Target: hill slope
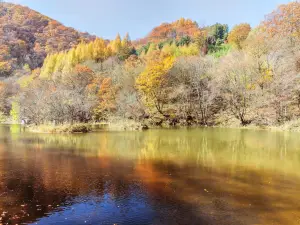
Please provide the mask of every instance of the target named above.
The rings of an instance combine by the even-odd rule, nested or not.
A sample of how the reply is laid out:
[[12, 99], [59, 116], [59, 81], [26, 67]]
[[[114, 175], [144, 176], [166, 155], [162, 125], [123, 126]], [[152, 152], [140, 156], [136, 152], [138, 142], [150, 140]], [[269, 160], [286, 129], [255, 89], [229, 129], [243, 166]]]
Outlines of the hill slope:
[[27, 64], [31, 70], [41, 66], [47, 54], [64, 50], [69, 49], [82, 41], [88, 41], [95, 38], [87, 33], [79, 32], [72, 28], [66, 27], [60, 23], [33, 10], [24, 6], [1, 2], [0, 5], [0, 76], [8, 76], [18, 69]]

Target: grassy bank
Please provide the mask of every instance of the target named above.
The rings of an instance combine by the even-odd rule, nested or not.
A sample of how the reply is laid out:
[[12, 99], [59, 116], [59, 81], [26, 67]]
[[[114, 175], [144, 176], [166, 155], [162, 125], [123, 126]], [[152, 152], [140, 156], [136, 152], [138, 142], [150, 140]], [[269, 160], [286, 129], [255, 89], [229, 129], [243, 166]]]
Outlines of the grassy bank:
[[227, 124], [222, 124], [215, 127], [228, 128], [230, 128], [254, 130], [260, 130], [279, 131], [283, 131], [300, 132], [300, 119], [296, 119], [298, 120], [294, 120], [288, 121], [280, 125], [262, 125], [250, 124], [246, 126], [242, 126], [238, 121], [226, 123]]
[[27, 128], [28, 131], [36, 133], [85, 133], [102, 130], [117, 131], [126, 131], [143, 130], [148, 129], [148, 126], [142, 124], [142, 123], [134, 121], [135, 120], [121, 120], [113, 119], [109, 121], [101, 123], [88, 123], [72, 124], [74, 125], [69, 124], [55, 125], [50, 124], [34, 125], [28, 125]]
[[55, 125], [48, 125], [44, 124], [42, 125], [31, 125], [27, 126], [27, 130], [31, 132], [38, 133], [87, 133], [92, 131], [92, 126], [89, 124], [77, 124], [69, 125], [71, 124]]
[[[31, 125], [27, 126], [27, 130], [31, 132], [40, 133], [85, 133], [102, 130], [113, 131], [128, 131], [145, 130], [153, 128], [183, 128], [187, 126], [180, 125], [173, 127], [167, 126], [169, 127], [163, 126], [157, 126], [146, 124], [148, 125], [132, 120], [123, 120], [113, 119], [104, 123], [95, 123], [77, 124], [69, 125], [71, 124], [55, 125], [51, 125], [47, 124], [41, 125]], [[217, 126], [212, 127], [227, 128], [245, 129], [256, 130], [284, 131], [300, 132], [300, 120], [294, 120], [286, 122], [282, 125], [276, 126], [259, 126], [254, 124], [246, 125], [248, 126], [243, 126], [238, 123], [234, 122], [233, 123], [221, 124]], [[198, 127], [200, 126], [194, 125], [188, 127]]]

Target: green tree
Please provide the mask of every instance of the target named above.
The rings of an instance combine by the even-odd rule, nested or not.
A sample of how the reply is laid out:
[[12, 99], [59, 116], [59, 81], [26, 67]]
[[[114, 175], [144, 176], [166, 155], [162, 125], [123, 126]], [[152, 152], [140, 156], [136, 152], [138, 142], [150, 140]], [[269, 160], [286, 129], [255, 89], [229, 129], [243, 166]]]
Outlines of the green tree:
[[223, 24], [217, 23], [209, 27], [208, 28], [208, 35], [212, 37], [213, 37], [214, 41], [216, 45], [220, 45], [220, 44], [224, 43], [227, 38], [229, 30], [228, 26], [227, 24]]
[[192, 40], [190, 36], [186, 36], [182, 37], [178, 42], [179, 47], [180, 46], [189, 45], [190, 44]]

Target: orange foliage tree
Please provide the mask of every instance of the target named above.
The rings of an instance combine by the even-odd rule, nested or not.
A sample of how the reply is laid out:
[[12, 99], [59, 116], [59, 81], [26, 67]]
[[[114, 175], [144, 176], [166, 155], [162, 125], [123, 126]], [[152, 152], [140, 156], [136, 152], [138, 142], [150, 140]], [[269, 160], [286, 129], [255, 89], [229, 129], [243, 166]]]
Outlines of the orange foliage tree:
[[172, 23], [164, 23], [157, 27], [152, 30], [148, 37], [149, 41], [156, 42], [163, 41], [167, 39], [178, 39], [185, 36], [189, 36], [193, 37], [194, 36], [199, 32], [199, 28], [197, 23], [189, 19], [180, 18], [180, 19]]
[[229, 34], [228, 37], [228, 42], [234, 46], [239, 49], [243, 48], [242, 47], [243, 42], [246, 40], [251, 30], [251, 26], [250, 25], [246, 23], [241, 23], [243, 24], [236, 25]]
[[94, 119], [96, 120], [100, 120], [108, 117], [108, 114], [115, 111], [116, 109], [116, 101], [117, 87], [113, 85], [112, 80], [110, 77], [105, 77], [107, 78], [100, 79], [100, 81], [96, 79], [95, 82], [99, 82], [98, 91], [97, 96], [98, 94], [98, 105], [94, 110]]
[[287, 3], [289, 4], [279, 6], [278, 8], [266, 17], [265, 21], [262, 22], [261, 27], [266, 34], [272, 37], [278, 35], [281, 37], [286, 37], [286, 36], [299, 38], [300, 36], [300, 2], [294, 1], [296, 2]]

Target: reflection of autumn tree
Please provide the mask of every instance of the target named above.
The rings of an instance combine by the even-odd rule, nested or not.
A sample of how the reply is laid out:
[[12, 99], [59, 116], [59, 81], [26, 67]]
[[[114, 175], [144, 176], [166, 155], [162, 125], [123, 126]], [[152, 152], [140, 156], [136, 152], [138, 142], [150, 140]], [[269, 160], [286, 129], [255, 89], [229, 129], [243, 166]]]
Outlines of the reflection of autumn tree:
[[[232, 204], [249, 204], [249, 199], [256, 199], [255, 204], [261, 207], [259, 213], [270, 208], [270, 204], [277, 198], [282, 199], [282, 206], [287, 209], [291, 206], [297, 206], [297, 190], [292, 188], [297, 184], [288, 182], [288, 176], [297, 176], [297, 169], [300, 165], [298, 148], [299, 144], [298, 135], [260, 131], [225, 129], [192, 129], [190, 130], [154, 130], [147, 132], [104, 132], [85, 135], [55, 135], [27, 134], [12, 136], [6, 130], [5, 137], [8, 142], [0, 144], [0, 161], [3, 162], [0, 168], [0, 193], [7, 193], [0, 198], [0, 207], [4, 207], [10, 212], [16, 212], [19, 216], [20, 209], [27, 209], [31, 216], [25, 222], [41, 217], [55, 209], [56, 205], [72, 204], [72, 200], [78, 196], [84, 197], [90, 194], [101, 197], [105, 194], [109, 195], [112, 201], [120, 199], [126, 199], [135, 194], [135, 191], [145, 191], [153, 204], [158, 205], [164, 204], [189, 205], [201, 209], [201, 204], [207, 203], [211, 210], [216, 210], [216, 205], [222, 201]], [[10, 139], [14, 139], [14, 148], [19, 151], [6, 151], [11, 148]], [[1, 160], [20, 158], [24, 159], [21, 163], [17, 160]], [[41, 205], [41, 211], [36, 210], [36, 205]], [[248, 198], [243, 198], [246, 189]], [[232, 207], [228, 212], [235, 212]], [[282, 185], [284, 178], [286, 186]], [[227, 196], [223, 201], [221, 197]], [[25, 203], [26, 207], [20, 207]], [[296, 178], [293, 182], [298, 182]]]
[[[98, 158], [89, 158], [78, 157], [66, 154], [58, 155], [41, 151], [35, 151], [35, 156], [42, 159], [37, 161], [36, 158], [28, 157], [27, 151], [21, 151], [22, 156], [25, 160], [22, 165], [12, 164], [4, 162], [2, 165], [5, 172], [4, 176], [0, 176], [0, 191], [1, 195], [0, 202], [0, 207], [9, 213], [3, 218], [3, 222], [13, 221], [17, 223], [25, 222], [32, 222], [36, 219], [44, 216], [57, 208], [69, 203], [78, 196], [83, 197], [93, 193], [97, 196], [101, 197], [105, 194], [110, 196], [113, 201], [117, 198], [121, 196], [126, 199], [130, 193], [130, 180], [128, 175], [132, 173], [129, 167], [109, 157], [98, 160]], [[10, 154], [4, 157], [14, 157], [14, 155]], [[0, 153], [0, 160], [3, 156], [2, 151]], [[106, 162], [106, 166], [103, 166], [102, 162]], [[12, 169], [17, 167], [21, 170]], [[1, 174], [3, 173], [1, 168]]]

